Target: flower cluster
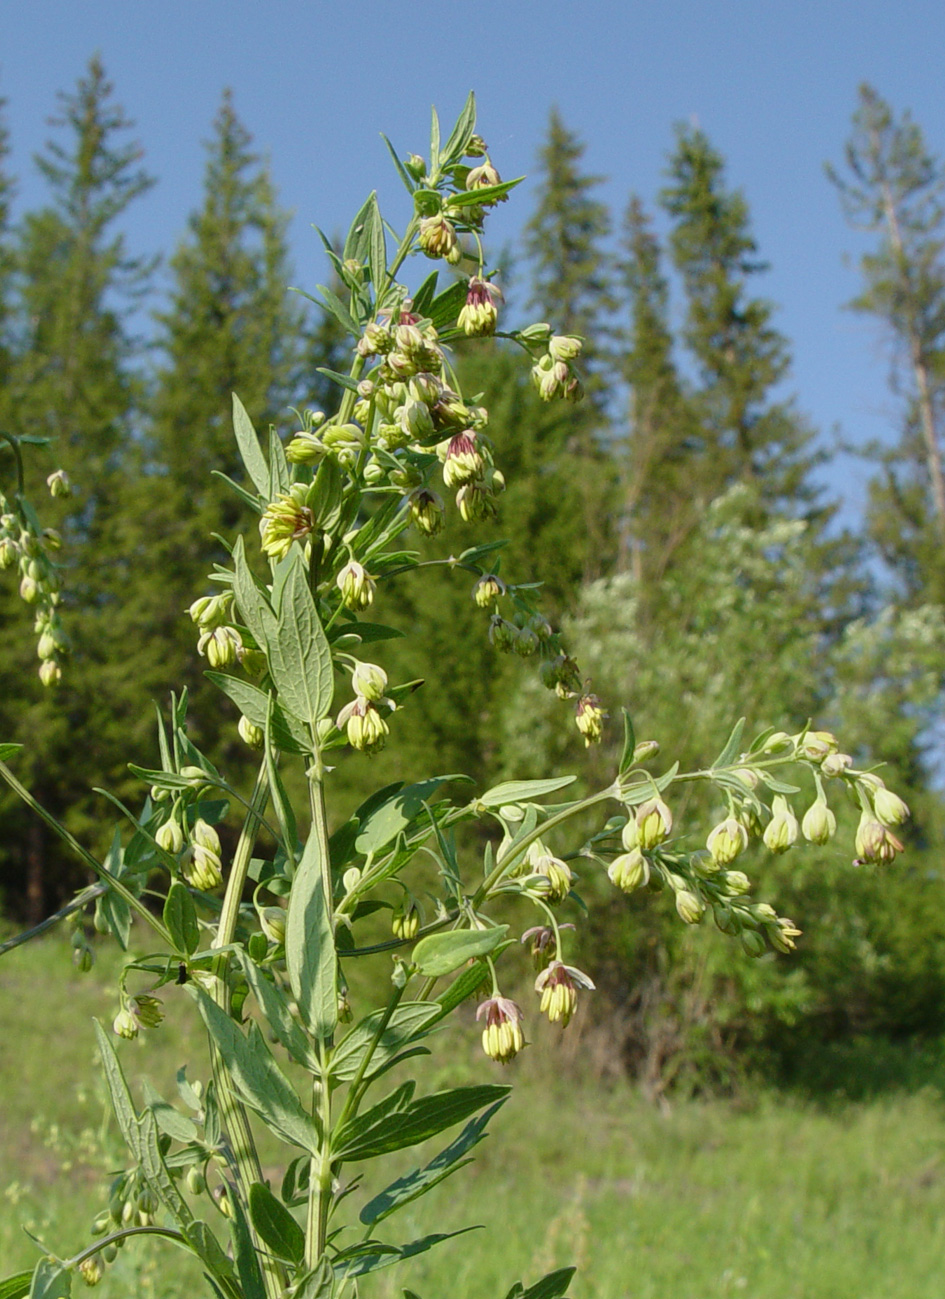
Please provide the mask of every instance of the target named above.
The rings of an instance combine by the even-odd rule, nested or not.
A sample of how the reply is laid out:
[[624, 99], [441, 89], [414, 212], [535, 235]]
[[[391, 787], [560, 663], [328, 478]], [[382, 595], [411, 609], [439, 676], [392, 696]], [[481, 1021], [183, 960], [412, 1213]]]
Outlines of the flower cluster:
[[[19, 593], [24, 602], [35, 609], [34, 630], [37, 636], [37, 652], [40, 660], [39, 675], [44, 686], [55, 686], [62, 678], [62, 662], [70, 647], [69, 639], [62, 625], [59, 571], [51, 555], [62, 548], [61, 536], [54, 528], [43, 528], [35, 512], [20, 491], [9, 497], [0, 490], [0, 569], [18, 568], [19, 576]], [[46, 479], [51, 496], [58, 498], [70, 495], [72, 488], [66, 472], [58, 469]]]
[[[830, 732], [806, 730], [792, 736], [781, 732], [762, 737], [748, 753], [742, 753], [725, 772], [705, 772], [706, 778], [723, 777], [729, 812], [710, 829], [703, 849], [688, 853], [681, 845], [669, 844], [674, 822], [669, 807], [659, 794], [629, 804], [621, 838], [623, 851], [612, 858], [607, 868], [610, 881], [628, 894], [645, 886], [671, 888], [680, 918], [687, 924], [698, 924], [709, 911], [721, 931], [739, 937], [749, 956], [761, 955], [769, 945], [782, 953], [792, 950], [799, 932], [791, 920], [779, 916], [768, 904], [752, 901], [750, 881], [742, 871], [731, 868], [755, 839], [775, 856], [787, 852], [802, 838], [820, 846], [832, 840], [837, 828], [836, 816], [826, 800], [825, 781], [837, 781], [862, 807], [855, 839], [857, 862], [888, 863], [904, 848], [892, 831], [909, 817], [909, 807], [874, 773], [855, 769], [851, 756], [840, 752], [836, 738]], [[797, 763], [807, 767], [813, 777], [815, 796], [800, 818], [784, 793], [775, 793], [768, 808], [756, 792], [771, 781], [768, 771], [773, 764]]]

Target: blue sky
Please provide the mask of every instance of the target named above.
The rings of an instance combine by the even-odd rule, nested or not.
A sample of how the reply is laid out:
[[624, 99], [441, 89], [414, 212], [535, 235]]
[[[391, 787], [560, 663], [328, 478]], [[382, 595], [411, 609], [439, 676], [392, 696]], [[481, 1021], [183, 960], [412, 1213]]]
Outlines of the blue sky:
[[[200, 202], [205, 140], [225, 86], [233, 87], [237, 111], [270, 161], [282, 204], [293, 211], [292, 240], [296, 282], [308, 288], [324, 275], [312, 221], [331, 231], [343, 226], [372, 187], [396, 223], [404, 197], [377, 133], [385, 131], [401, 152], [425, 152], [430, 104], [453, 117], [470, 87], [478, 94], [481, 128], [503, 177], [532, 172], [552, 103], [587, 145], [586, 170], [606, 178], [599, 195], [619, 214], [632, 190], [650, 203], [659, 187], [674, 122], [696, 120], [727, 159], [729, 180], [747, 194], [761, 251], [771, 266], [762, 290], [778, 307], [777, 324], [792, 342], [795, 362], [789, 388], [825, 438], [835, 428], [856, 444], [888, 432], [896, 419], [878, 327], [841, 309], [857, 288], [856, 267], [844, 262], [864, 245], [845, 225], [822, 163], [839, 159], [859, 83], [867, 79], [899, 110], [909, 107], [935, 150], [945, 149], [942, 52], [945, 47], [945, 7], [940, 0], [792, 0], [683, 0], [563, 3], [559, 0], [481, 0], [472, 6], [416, 0], [410, 5], [367, 0], [351, 6], [314, 0], [165, 0], [145, 6], [118, 0], [5, 0], [0, 29], [0, 91], [7, 99], [20, 211], [44, 198], [30, 158], [48, 136], [57, 90], [72, 87], [93, 51], [101, 53], [121, 104], [133, 119], [158, 185], [126, 216], [129, 239], [136, 252], [169, 251], [183, 233], [188, 212]], [[527, 184], [490, 224], [493, 247], [512, 239], [531, 207]], [[850, 461], [829, 480], [853, 512], [861, 500], [866, 470]]]

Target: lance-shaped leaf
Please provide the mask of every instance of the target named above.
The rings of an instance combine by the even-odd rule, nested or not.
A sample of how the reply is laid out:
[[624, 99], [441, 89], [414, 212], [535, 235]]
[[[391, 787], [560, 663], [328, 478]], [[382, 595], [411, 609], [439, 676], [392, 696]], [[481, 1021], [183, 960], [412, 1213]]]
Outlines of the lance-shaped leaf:
[[454, 127], [442, 150], [442, 158], [448, 163], [460, 160], [465, 153], [475, 127], [476, 119], [476, 106], [474, 92], [470, 91]]
[[357, 851], [362, 854], [375, 853], [389, 843], [419, 815], [424, 811], [424, 805], [444, 782], [455, 780], [468, 780], [464, 775], [454, 773], [392, 790], [388, 798], [369, 812], [359, 808], [358, 814], [361, 824], [356, 843]]
[[424, 977], [438, 977], [450, 973], [471, 959], [491, 952], [502, 942], [508, 931], [507, 924], [483, 930], [457, 930], [428, 935], [413, 948], [411, 959]]
[[529, 781], [510, 781], [501, 783], [485, 793], [476, 801], [487, 808], [537, 799], [566, 787], [576, 780], [575, 775]]
[[296, 1264], [302, 1263], [305, 1247], [305, 1234], [293, 1216], [265, 1185], [256, 1182], [249, 1188], [249, 1207], [252, 1223], [263, 1242], [269, 1246], [277, 1256]]
[[417, 1144], [466, 1119], [480, 1109], [495, 1102], [508, 1094], [510, 1087], [499, 1085], [480, 1085], [457, 1088], [423, 1097], [414, 1101], [404, 1109], [388, 1115], [344, 1147], [334, 1152], [337, 1157], [352, 1160], [371, 1158]]
[[5, 761], [14, 756], [24, 747], [22, 744], [5, 742], [0, 744], [0, 761]]
[[463, 1157], [484, 1138], [486, 1126], [504, 1102], [503, 1098], [490, 1107], [485, 1113], [470, 1121], [456, 1138], [426, 1165], [398, 1178], [366, 1204], [361, 1210], [360, 1221], [365, 1225], [372, 1225], [387, 1217], [405, 1204], [422, 1196], [447, 1177], [470, 1161]]
[[268, 495], [269, 483], [269, 471], [251, 420], [238, 396], [233, 393], [233, 420], [234, 432], [239, 452], [245, 468], [258, 493], [263, 496]]
[[30, 1289], [33, 1272], [26, 1271], [8, 1277], [0, 1282], [0, 1299], [25, 1299]]
[[287, 460], [282, 442], [275, 428], [271, 426], [269, 432], [269, 469], [270, 481], [268, 494], [270, 498], [275, 497], [278, 493], [287, 491], [291, 481], [291, 473]]
[[201, 989], [195, 988], [199, 1011], [209, 1032], [220, 1052], [227, 1070], [243, 1100], [262, 1117], [271, 1130], [287, 1142], [315, 1154], [319, 1151], [318, 1133], [313, 1121], [303, 1108], [298, 1096], [276, 1063], [264, 1040], [255, 1025], [251, 1026], [249, 1036], [244, 1036], [234, 1021]]
[[341, 1253], [334, 1265], [336, 1277], [345, 1278], [366, 1274], [425, 1252], [442, 1242], [481, 1228], [475, 1225], [452, 1232], [431, 1234], [398, 1247], [382, 1245], [378, 1242], [369, 1242]]
[[262, 1011], [267, 1025], [294, 1059], [314, 1073], [319, 1073], [319, 1065], [310, 1047], [307, 1037], [292, 1015], [288, 1000], [280, 988], [266, 976], [244, 951], [238, 951], [238, 955], [248, 982]]
[[746, 721], [742, 717], [735, 725], [722, 751], [718, 756], [713, 764], [713, 768], [725, 767], [731, 765], [739, 755], [742, 735]]
[[[267, 714], [270, 704], [270, 695], [246, 680], [223, 673], [208, 671], [203, 675], [225, 693], [253, 725], [265, 731]], [[299, 754], [312, 752], [312, 740], [310, 732], [303, 722], [281, 707], [277, 701], [272, 702], [272, 741], [283, 752]]]
[[[414, 1002], [402, 1004], [396, 1008], [378, 1041], [371, 1059], [372, 1069], [378, 1069], [407, 1045], [421, 1036], [425, 1028], [442, 1013], [439, 1003]], [[351, 1081], [355, 1076], [368, 1049], [376, 1034], [384, 1011], [378, 1010], [370, 1014], [353, 1027], [334, 1052], [330, 1064], [330, 1076], [337, 1082]]]
[[302, 1019], [315, 1038], [322, 1040], [332, 1035], [337, 1021], [337, 962], [330, 911], [330, 899], [326, 897], [325, 883], [330, 864], [324, 860], [318, 833], [313, 827], [297, 869], [287, 910], [285, 941], [287, 971]]
[[234, 1259], [242, 1290], [242, 1299], [267, 1299], [257, 1252], [242, 1205], [238, 1196], [230, 1196], [230, 1203], [233, 1215], [230, 1225]]
[[576, 1271], [574, 1266], [559, 1269], [549, 1274], [522, 1292], [521, 1299], [564, 1299], [572, 1279]]
[[265, 609], [263, 613], [271, 674], [285, 708], [311, 726], [329, 713], [333, 694], [333, 669], [330, 649], [318, 616], [308, 583], [301, 553], [295, 551], [285, 571], [278, 620]]
[[323, 1255], [317, 1267], [306, 1275], [296, 1285], [293, 1291], [293, 1299], [331, 1299], [334, 1289], [334, 1273], [327, 1255]]
[[243, 538], [238, 537], [233, 549], [234, 575], [233, 588], [237, 607], [244, 622], [261, 648], [266, 649], [264, 612], [271, 612], [266, 598], [258, 587], [246, 562]]
[[183, 1114], [161, 1096], [149, 1081], [145, 1080], [142, 1088], [147, 1106], [152, 1112], [160, 1130], [175, 1140], [184, 1143], [196, 1141], [199, 1134], [195, 1123], [187, 1116]]
[[170, 886], [163, 910], [163, 920], [173, 941], [177, 952], [190, 955], [197, 949], [200, 937], [196, 909], [189, 889], [179, 881], [174, 881]]
[[129, 1089], [112, 1042], [98, 1020], [95, 1020], [95, 1030], [109, 1094], [121, 1134], [136, 1159], [140, 1159], [141, 1147], [138, 1118]]

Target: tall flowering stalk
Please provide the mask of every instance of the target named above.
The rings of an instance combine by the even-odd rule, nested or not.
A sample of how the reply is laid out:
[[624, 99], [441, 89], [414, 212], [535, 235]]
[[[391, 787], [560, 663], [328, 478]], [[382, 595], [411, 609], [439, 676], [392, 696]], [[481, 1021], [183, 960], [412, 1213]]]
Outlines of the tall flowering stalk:
[[[656, 769], [658, 744], [637, 741], [624, 711], [622, 755], [608, 784], [580, 800], [567, 798], [573, 775], [504, 783], [466, 796], [460, 776], [384, 788], [330, 833], [331, 764], [361, 760], [391, 742], [418, 682], [392, 682], [373, 654], [397, 630], [371, 620], [377, 592], [419, 563], [408, 535], [435, 536], [449, 507], [472, 526], [492, 521], [503, 489], [501, 429], [462, 390], [449, 350], [454, 339], [498, 335], [524, 351], [540, 400], [580, 400], [580, 339], [555, 335], [547, 323], [501, 331], [501, 292], [488, 271], [480, 237], [488, 213], [518, 182], [502, 182], [477, 134], [472, 96], [444, 144], [435, 113], [428, 157], [393, 158], [414, 213], [393, 250], [374, 193], [355, 216], [340, 254], [323, 240], [341, 289], [321, 296], [352, 342], [349, 373], [332, 375], [339, 397], [331, 413], [307, 411], [285, 441], [274, 429], [261, 441], [237, 398], [233, 427], [247, 477], [238, 490], [255, 525], [231, 540], [230, 559], [189, 609], [208, 674], [230, 703], [239, 735], [260, 757], [253, 790], [245, 797], [188, 738], [185, 697], [175, 697], [159, 729], [157, 765], [131, 767], [148, 789], [138, 812], [125, 808], [107, 861], [99, 862], [38, 806], [3, 761], [0, 774], [75, 850], [98, 878], [64, 909], [78, 934], [89, 905], [125, 944], [132, 914], [154, 935], [155, 950], [126, 964], [119, 981], [112, 1031], [96, 1026], [105, 1075], [129, 1160], [92, 1225], [93, 1241], [68, 1257], [47, 1253], [32, 1272], [2, 1283], [3, 1299], [63, 1299], [76, 1275], [93, 1285], [126, 1241], [142, 1233], [166, 1238], [198, 1256], [213, 1293], [226, 1299], [324, 1299], [358, 1292], [362, 1276], [438, 1245], [446, 1236], [392, 1242], [386, 1220], [460, 1167], [510, 1090], [490, 1081], [418, 1096], [408, 1063], [442, 1020], [477, 994], [484, 1055], [504, 1066], [526, 1047], [527, 1024], [542, 1014], [565, 1030], [594, 978], [569, 962], [568, 939], [581, 874], [604, 871], [618, 890], [668, 889], [683, 924], [712, 921], [751, 955], [793, 949], [798, 927], [757, 899], [738, 862], [751, 840], [783, 853], [803, 839], [822, 845], [837, 829], [829, 798], [849, 794], [862, 808], [854, 851], [862, 861], [889, 862], [903, 847], [894, 832], [909, 811], [874, 772], [857, 768], [827, 732], [765, 733], [746, 745], [739, 723], [715, 760], [702, 770]], [[527, 587], [496, 571], [493, 540], [441, 560], [468, 582], [493, 647], [534, 659], [542, 683], [560, 698], [588, 746], [609, 726], [607, 709]], [[180, 1081], [176, 1103], [150, 1092], [143, 1106], [128, 1086], [115, 1040], [159, 1030], [167, 997], [191, 997], [211, 1043], [209, 1077]], [[524, 1008], [501, 992], [500, 969], [523, 900], [538, 921], [521, 935], [535, 963], [534, 1003]], [[23, 498], [19, 471], [14, 524], [6, 502], [0, 555], [40, 566], [52, 626], [56, 589], [34, 550], [41, 534]], [[723, 805], [714, 826], [682, 825], [671, 808], [682, 786], [712, 783]], [[391, 1180], [370, 1174], [387, 1155], [457, 1129], [433, 1161]], [[392, 975], [383, 1005], [353, 1006], [348, 989], [352, 964], [383, 961]], [[259, 1123], [288, 1148], [282, 1180], [263, 1178], [253, 1136]], [[555, 1299], [566, 1294], [573, 1268], [511, 1291], [523, 1299]], [[410, 881], [432, 857], [439, 869], [440, 895], [421, 907]], [[481, 861], [456, 847], [456, 828], [474, 821], [483, 825]], [[307, 807], [292, 806], [282, 777], [290, 763], [306, 773]], [[351, 1163], [367, 1164], [366, 1189], [356, 1188], [357, 1217], [339, 1207], [355, 1186], [344, 1181]], [[230, 817], [242, 819], [236, 849], [227, 859], [216, 827]], [[288, 1057], [308, 1081], [297, 1088], [282, 1067]], [[573, 840], [591, 812], [599, 815], [597, 832]], [[400, 276], [417, 263], [424, 269], [412, 288]]]

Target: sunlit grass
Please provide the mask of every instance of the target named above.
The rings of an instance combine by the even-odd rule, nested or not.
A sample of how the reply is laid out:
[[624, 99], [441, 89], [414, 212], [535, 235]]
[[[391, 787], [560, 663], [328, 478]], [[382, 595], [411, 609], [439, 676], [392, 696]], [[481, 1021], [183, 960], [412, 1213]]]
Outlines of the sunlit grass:
[[[557, 1037], [543, 1032], [520, 1064], [499, 1072], [480, 1057], [472, 1025], [465, 1025], [449, 1063], [428, 1066], [434, 1085], [494, 1077], [520, 1084], [477, 1152], [477, 1162], [386, 1225], [390, 1238], [400, 1240], [479, 1222], [484, 1230], [370, 1279], [361, 1294], [392, 1299], [407, 1285], [426, 1299], [502, 1299], [515, 1278], [532, 1279], [554, 1266], [577, 1263], [574, 1299], [696, 1299], [728, 1295], [770, 1299], [939, 1299], [945, 1262], [945, 1118], [936, 1092], [898, 1093], [865, 1104], [819, 1107], [767, 1093], [733, 1102], [684, 1102], [663, 1113], [643, 1103], [633, 1088], [584, 1081], [556, 1046]], [[124, 1159], [105, 1111], [92, 1044], [91, 1015], [110, 1020], [114, 1010], [109, 957], [85, 977], [74, 974], [64, 945], [50, 942], [13, 952], [0, 962], [0, 1272], [30, 1266], [37, 1256], [24, 1225], [62, 1253], [87, 1243], [89, 1223], [105, 1201], [109, 1170]], [[97, 1291], [105, 1299], [176, 1299], [204, 1292], [199, 1268], [170, 1246], [134, 1243], [125, 1248]], [[169, 1021], [145, 1041], [122, 1044], [122, 1058], [132, 1079], [147, 1073], [168, 1096], [179, 1064], [202, 1076], [203, 1045], [183, 996], [168, 996]], [[367, 1163], [365, 1185], [373, 1192], [395, 1173]], [[206, 1215], [222, 1229], [222, 1220], [207, 1206]]]

